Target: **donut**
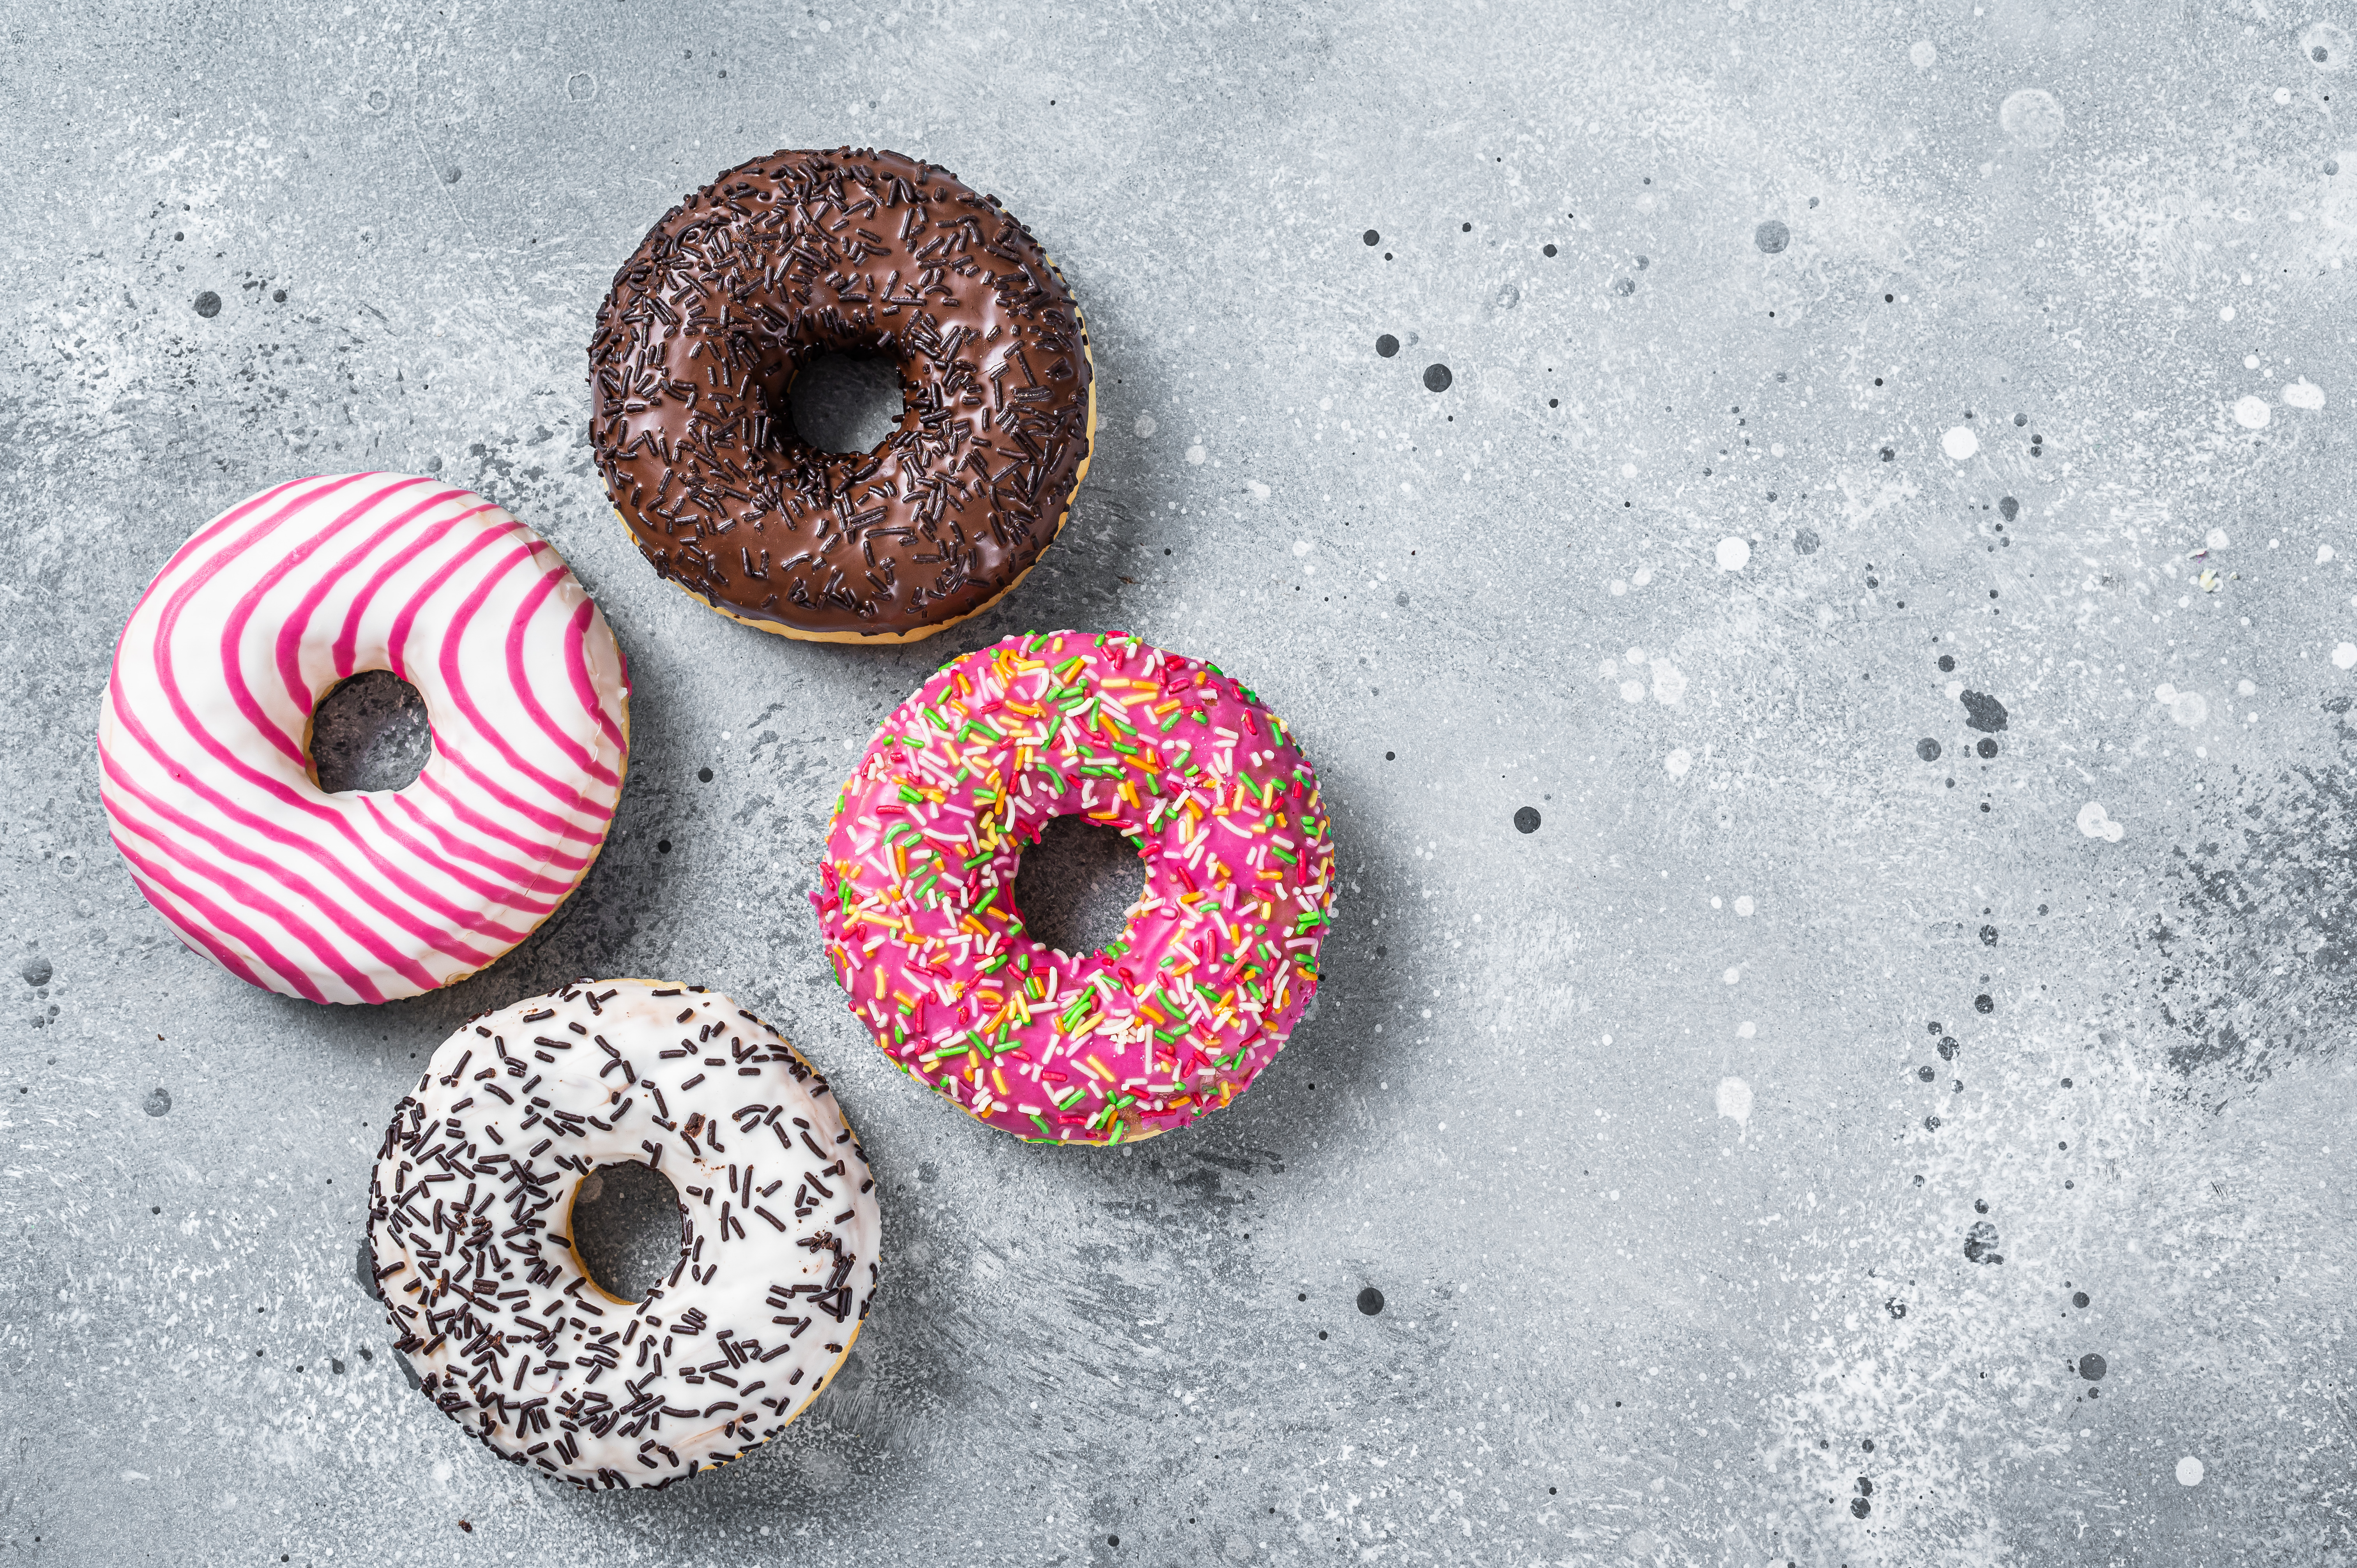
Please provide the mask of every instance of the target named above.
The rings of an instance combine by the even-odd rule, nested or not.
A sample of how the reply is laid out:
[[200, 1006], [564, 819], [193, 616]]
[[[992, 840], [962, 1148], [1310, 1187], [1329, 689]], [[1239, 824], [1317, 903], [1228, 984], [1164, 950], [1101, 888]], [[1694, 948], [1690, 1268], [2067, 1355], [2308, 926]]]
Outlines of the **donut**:
[[[135, 607], [120, 638], [99, 720], [101, 796], [112, 835], [142, 893], [188, 946], [252, 984], [318, 1003], [372, 1003], [419, 994], [466, 978], [510, 951], [564, 901], [594, 863], [619, 800], [628, 753], [628, 671], [608, 624], [554, 548], [497, 505], [434, 478], [371, 473], [293, 479], [229, 509], [173, 554]], [[413, 784], [398, 791], [323, 792], [309, 754], [317, 703], [351, 675], [390, 669], [423, 694], [434, 753]]]
[[[886, 643], [918, 641], [993, 606], [1020, 581], [1060, 529], [1089, 462], [1095, 421], [1094, 382], [1084, 323], [1058, 271], [1022, 223], [945, 171], [895, 153], [845, 147], [833, 152], [781, 151], [730, 169], [663, 216], [620, 270], [599, 312], [590, 351], [593, 450], [616, 510], [658, 573], [718, 612], [765, 630], [811, 640]], [[796, 435], [785, 397], [800, 369], [823, 352], [878, 355], [897, 361], [905, 409], [897, 428], [871, 452], [841, 455], [812, 447]]]
[[[1034, 1142], [1108, 1144], [1156, 1135], [1230, 1103], [1278, 1053], [1312, 997], [1333, 895], [1333, 850], [1315, 774], [1281, 719], [1216, 666], [1152, 647], [1127, 634], [1068, 632], [1010, 638], [945, 665], [886, 720], [837, 800], [814, 902], [830, 961], [857, 1016], [894, 1063], [983, 1122]], [[1118, 940], [1080, 958], [1049, 950], [1028, 934], [1012, 894], [1019, 855], [1055, 817], [1072, 814], [1117, 828], [1146, 861], [1145, 888]]]
[[[582, 982], [473, 1019], [442, 1044], [389, 1126], [370, 1179], [369, 1242], [377, 1289], [425, 1394], [499, 1456], [587, 1487], [662, 1487], [738, 1456], [781, 1432], [825, 1386], [857, 1338], [878, 1282], [880, 1218], [866, 1159], [824, 1081], [779, 1034], [726, 996], [700, 987], [628, 979]], [[681, 1256], [666, 1278], [635, 1304], [609, 1294], [587, 1272], [569, 1233], [580, 1181], [600, 1165], [645, 1163], [670, 1178], [681, 1199]]]

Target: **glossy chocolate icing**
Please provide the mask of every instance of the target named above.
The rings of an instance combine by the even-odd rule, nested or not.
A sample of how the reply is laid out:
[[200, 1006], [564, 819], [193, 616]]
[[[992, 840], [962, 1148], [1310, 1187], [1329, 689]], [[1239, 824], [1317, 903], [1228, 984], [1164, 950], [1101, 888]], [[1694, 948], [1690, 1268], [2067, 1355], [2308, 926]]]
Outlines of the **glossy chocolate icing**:
[[[942, 170], [891, 152], [779, 152], [728, 171], [665, 215], [617, 274], [590, 349], [593, 450], [617, 510], [658, 572], [734, 617], [793, 636], [910, 640], [985, 607], [1029, 568], [1059, 530], [1087, 464], [1093, 404], [1084, 324], [1059, 274], [1030, 233], [1001, 207]], [[899, 362], [905, 413], [891, 435], [867, 454], [821, 452], [795, 434], [784, 396], [800, 367], [824, 352], [877, 353]]]

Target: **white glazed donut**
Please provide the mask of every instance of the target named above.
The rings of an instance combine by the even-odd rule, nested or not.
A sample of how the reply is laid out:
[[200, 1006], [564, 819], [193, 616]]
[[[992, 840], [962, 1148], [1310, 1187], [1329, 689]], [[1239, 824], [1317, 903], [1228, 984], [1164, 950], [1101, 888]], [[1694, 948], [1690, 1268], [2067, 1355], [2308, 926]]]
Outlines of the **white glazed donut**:
[[[228, 510], [177, 551], [133, 610], [119, 643], [99, 726], [102, 799], [113, 835], [142, 892], [188, 945], [253, 984], [320, 1002], [375, 1002], [419, 994], [464, 978], [503, 956], [556, 908], [595, 861], [619, 800], [628, 754], [627, 669], [607, 623], [554, 548], [496, 505], [429, 478], [364, 474], [292, 480]], [[389, 669], [420, 691], [434, 736], [433, 757], [402, 791], [323, 792], [308, 755], [316, 702], [352, 674]]]
[[[497, 1454], [588, 1487], [659, 1487], [726, 1462], [775, 1435], [802, 1412], [846, 1356], [866, 1315], [878, 1278], [880, 1219], [866, 1158], [824, 1082], [775, 1031], [723, 994], [647, 980], [586, 981], [473, 1020], [438, 1047], [414, 1093], [399, 1105], [371, 1177], [370, 1240], [380, 1291], [427, 1394]], [[634, 1305], [608, 1294], [587, 1273], [568, 1232], [580, 1180], [601, 1164], [646, 1163], [668, 1176], [682, 1198], [682, 1255], [666, 1280]]]

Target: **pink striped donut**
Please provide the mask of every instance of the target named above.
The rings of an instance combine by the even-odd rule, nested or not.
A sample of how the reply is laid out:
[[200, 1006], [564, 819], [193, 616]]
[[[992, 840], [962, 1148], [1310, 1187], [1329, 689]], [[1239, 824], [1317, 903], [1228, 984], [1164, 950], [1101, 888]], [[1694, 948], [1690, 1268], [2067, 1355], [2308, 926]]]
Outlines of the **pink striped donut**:
[[[371, 1003], [415, 995], [464, 979], [510, 951], [560, 904], [595, 862], [619, 800], [628, 753], [628, 669], [605, 620], [554, 548], [496, 505], [431, 478], [361, 474], [291, 480], [229, 510], [177, 551], [135, 606], [119, 641], [98, 730], [102, 798], [112, 833], [142, 892], [188, 945], [250, 983], [317, 1002]], [[433, 757], [402, 791], [323, 792], [308, 756], [315, 703], [350, 676], [388, 669], [420, 691], [433, 733]]]

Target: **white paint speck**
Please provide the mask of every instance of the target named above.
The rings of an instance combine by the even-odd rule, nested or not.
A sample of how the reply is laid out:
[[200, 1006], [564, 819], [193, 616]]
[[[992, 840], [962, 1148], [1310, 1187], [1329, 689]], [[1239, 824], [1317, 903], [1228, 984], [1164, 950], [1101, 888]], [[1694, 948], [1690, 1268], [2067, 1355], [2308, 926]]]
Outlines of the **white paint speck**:
[[2196, 727], [2206, 720], [2209, 712], [2206, 699], [2199, 693], [2180, 691], [2176, 693], [2168, 700], [2171, 719], [2180, 726], [2190, 728]]
[[2233, 411], [2236, 422], [2246, 428], [2256, 430], [2265, 427], [2271, 420], [2272, 413], [2268, 404], [2257, 396], [2247, 395], [2235, 402]]
[[1629, 585], [1626, 580], [1615, 579], [1609, 585], [1609, 593], [1615, 596], [1624, 596], [1629, 590]]
[[2082, 807], [2076, 819], [2081, 832], [2090, 838], [2101, 838], [2115, 843], [2125, 837], [2125, 826], [2109, 819], [2101, 802], [2090, 801]]
[[1946, 695], [1952, 700], [1959, 700], [1964, 688], [1963, 682], [1959, 681], [1951, 681], [1946, 686]]
[[1740, 1125], [1747, 1123], [1753, 1106], [1753, 1092], [1746, 1081], [1738, 1078], [1727, 1077], [1719, 1081], [1716, 1093], [1716, 1103], [1719, 1115], [1738, 1121]]
[[1971, 459], [1978, 450], [1977, 437], [1969, 427], [1959, 425], [1951, 428], [1943, 434], [1941, 444], [1943, 451], [1950, 459], [1960, 462]]
[[2001, 128], [2019, 145], [2033, 148], [2049, 147], [2060, 140], [2065, 130], [2065, 112], [2051, 93], [2042, 89], [2030, 88], [2017, 91], [2004, 99], [1998, 111]]
[[2330, 544], [2319, 545], [2315, 560], [2317, 564], [2323, 564], [2334, 559], [2336, 553]]
[[1688, 679], [1667, 659], [1657, 659], [1652, 661], [1652, 693], [1657, 701], [1665, 705], [1674, 705], [1681, 702], [1687, 690]]
[[1723, 972], [1722, 979], [1726, 984], [1732, 985], [1738, 983], [1741, 978], [1739, 966], [1730, 966]]
[[2220, 549], [2226, 548], [2230, 542], [2229, 537], [2223, 528], [2212, 528], [2207, 535], [2204, 542], [2210, 549]]
[[1626, 651], [1623, 656], [1626, 662], [1631, 665], [1641, 666], [1647, 661], [1642, 647], [1632, 645]]
[[2304, 377], [2285, 386], [2282, 391], [2282, 401], [2288, 406], [2309, 411], [2320, 409], [2326, 404], [2325, 392]]
[[1737, 1032], [1739, 1038], [1748, 1039], [1755, 1038], [1757, 1032], [1757, 1026], [1754, 1021], [1745, 1020], [1738, 1025]]
[[1635, 703], [1641, 702], [1645, 695], [1645, 688], [1641, 682], [1632, 679], [1620, 682], [1620, 693], [1625, 702]]
[[2222, 321], [2232, 321], [2235, 317], [2235, 311], [2232, 305], [2220, 308], [2219, 317]]
[[1637, 467], [1632, 463], [1624, 463], [1621, 467], [1621, 476], [1625, 478], [1634, 478], [1637, 474]]
[[1310, 553], [1312, 547], [1310, 542], [1304, 540], [1297, 540], [1292, 546], [1294, 555], [1297, 557], [1304, 557]]
[[1153, 435], [1157, 426], [1155, 419], [1149, 414], [1140, 414], [1134, 423], [1134, 429], [1136, 435], [1142, 438]]
[[1207, 452], [1200, 443], [1190, 444], [1185, 454], [1186, 461], [1191, 465], [1201, 466], [1207, 459]]
[[1720, 570], [1729, 572], [1739, 571], [1748, 564], [1751, 553], [1748, 541], [1737, 536], [1730, 536], [1721, 540], [1716, 548], [1716, 558]]
[[2357, 643], [2343, 641], [2335, 646], [2331, 655], [2332, 661], [2337, 668], [2345, 671], [2357, 667]]
[[1649, 567], [1641, 567], [1633, 573], [1631, 580], [1635, 586], [1641, 588], [1649, 585], [1652, 580], [1653, 575]]
[[1910, 47], [1909, 58], [1915, 68], [1920, 70], [1928, 70], [1935, 64], [1938, 57], [1935, 46], [1927, 39], [1918, 41]]
[[1690, 752], [1683, 747], [1670, 751], [1664, 761], [1665, 769], [1673, 779], [1683, 779], [1691, 770], [1693, 759]]
[[1245, 488], [1254, 504], [1265, 504], [1269, 500], [1272, 492], [1269, 486], [1264, 482], [1256, 480], [1248, 480]]
[[2179, 1458], [2175, 1468], [2175, 1476], [2179, 1484], [2188, 1487], [2198, 1486], [2202, 1481], [2205, 1472], [2203, 1462], [2197, 1457], [2189, 1455]]
[[1749, 918], [1756, 912], [1756, 903], [1752, 897], [1746, 895], [1738, 897], [1734, 902], [1734, 911], [1739, 917]]

